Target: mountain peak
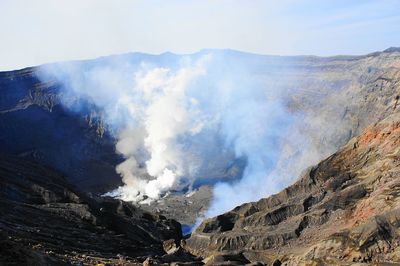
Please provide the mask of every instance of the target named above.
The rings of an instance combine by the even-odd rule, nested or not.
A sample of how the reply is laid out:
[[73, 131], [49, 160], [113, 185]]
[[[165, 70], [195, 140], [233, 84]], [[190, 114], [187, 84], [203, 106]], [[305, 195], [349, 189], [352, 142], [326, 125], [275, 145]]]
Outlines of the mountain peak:
[[382, 52], [390, 53], [393, 52], [400, 52], [400, 47], [390, 47], [386, 49]]

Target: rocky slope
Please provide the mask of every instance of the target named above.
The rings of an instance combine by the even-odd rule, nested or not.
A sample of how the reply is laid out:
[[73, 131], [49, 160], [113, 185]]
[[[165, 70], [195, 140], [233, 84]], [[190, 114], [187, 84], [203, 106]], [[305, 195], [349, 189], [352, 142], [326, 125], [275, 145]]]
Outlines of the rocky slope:
[[186, 248], [192, 252], [205, 257], [209, 256], [210, 265], [217, 265], [221, 262], [229, 260], [236, 265], [241, 265], [243, 260], [250, 262], [260, 262], [278, 265], [344, 265], [356, 262], [364, 263], [379, 262], [400, 263], [400, 111], [367, 128], [361, 136], [354, 138], [340, 150], [307, 171], [296, 183], [277, 194], [259, 201], [245, 204], [217, 217], [205, 220], [186, 242]]
[[0, 265], [66, 265], [72, 263], [82, 263], [95, 264], [99, 262], [107, 262], [115, 264], [134, 265], [141, 264], [149, 256], [159, 261], [184, 260], [196, 260], [182, 251], [178, 257], [176, 252], [173, 258], [167, 254], [163, 247], [163, 241], [167, 240], [179, 242], [182, 236], [180, 223], [167, 219], [160, 215], [154, 215], [140, 210], [130, 204], [109, 198], [95, 198], [89, 197], [67, 182], [65, 178], [57, 172], [33, 162], [10, 156], [0, 155]]

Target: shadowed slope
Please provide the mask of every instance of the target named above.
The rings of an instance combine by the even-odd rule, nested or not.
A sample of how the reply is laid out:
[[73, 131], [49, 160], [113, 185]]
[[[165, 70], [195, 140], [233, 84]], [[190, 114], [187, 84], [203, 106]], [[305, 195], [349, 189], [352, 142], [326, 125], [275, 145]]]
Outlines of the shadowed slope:
[[[133, 205], [109, 198], [90, 198], [71, 185], [57, 172], [36, 163], [9, 156], [0, 155], [0, 230], [2, 239], [1, 244], [11, 248], [1, 250], [1, 256], [0, 263], [11, 264], [25, 259], [30, 264], [34, 264], [35, 260], [67, 262], [82, 257], [117, 258], [117, 254], [130, 258], [138, 258], [165, 254], [162, 245], [163, 240], [174, 239], [178, 242], [181, 238], [181, 227], [179, 223], [159, 215], [153, 215], [136, 208]], [[16, 256], [21, 252], [24, 256]], [[13, 250], [20, 250], [13, 254]]]

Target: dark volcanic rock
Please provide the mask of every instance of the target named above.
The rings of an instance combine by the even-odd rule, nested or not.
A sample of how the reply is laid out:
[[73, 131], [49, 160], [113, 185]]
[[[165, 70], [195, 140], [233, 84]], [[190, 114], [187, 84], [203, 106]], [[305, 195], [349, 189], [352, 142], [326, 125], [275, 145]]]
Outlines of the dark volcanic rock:
[[203, 215], [206, 211], [208, 207], [209, 203], [212, 199], [212, 186], [204, 185], [190, 192], [186, 193], [180, 192], [172, 193], [166, 196], [161, 199], [151, 203], [150, 205], [144, 204], [139, 206], [143, 209], [151, 212], [155, 212], [177, 220], [181, 223], [184, 228], [184, 232], [195, 223], [198, 217]]
[[[160, 215], [155, 215], [140, 210], [130, 204], [109, 198], [90, 198], [68, 183], [64, 177], [57, 172], [33, 162], [10, 156], [0, 155], [0, 232], [2, 239], [0, 243], [3, 247], [9, 247], [0, 250], [2, 263], [9, 264], [30, 260], [28, 264], [52, 264], [56, 261], [63, 262], [72, 262], [76, 256], [82, 256], [102, 258], [117, 258], [117, 255], [132, 259], [147, 256], [161, 256], [165, 254], [163, 248], [162, 241], [172, 239], [179, 242], [182, 236], [180, 223], [167, 219]], [[186, 253], [185, 258], [193, 261], [193, 257]], [[175, 261], [179, 261], [179, 256], [174, 256]]]

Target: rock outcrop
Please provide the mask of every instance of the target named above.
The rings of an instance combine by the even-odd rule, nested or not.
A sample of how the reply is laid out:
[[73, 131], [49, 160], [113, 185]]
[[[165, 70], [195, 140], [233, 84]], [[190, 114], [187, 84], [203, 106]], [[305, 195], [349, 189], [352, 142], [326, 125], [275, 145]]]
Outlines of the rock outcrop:
[[204, 221], [186, 242], [185, 248], [195, 254], [206, 257], [240, 252], [250, 262], [274, 263], [279, 261], [279, 265], [303, 265], [332, 264], [336, 265], [357, 262], [400, 262], [400, 113], [398, 112], [367, 128], [361, 136], [354, 138], [345, 146], [337, 152], [310, 169], [294, 184], [275, 195], [256, 202], [247, 203], [219, 216]]

